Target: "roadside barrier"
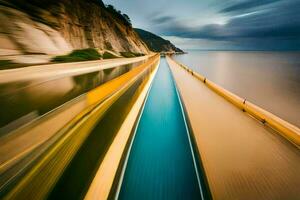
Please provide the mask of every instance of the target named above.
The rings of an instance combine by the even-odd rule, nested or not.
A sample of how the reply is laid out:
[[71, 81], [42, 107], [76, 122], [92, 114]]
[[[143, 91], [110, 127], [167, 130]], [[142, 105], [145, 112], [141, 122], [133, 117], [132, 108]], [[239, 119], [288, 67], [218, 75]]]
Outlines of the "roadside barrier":
[[166, 58], [175, 63], [181, 67], [193, 76], [202, 82], [208, 87], [212, 90], [243, 111], [254, 117], [262, 123], [270, 127], [294, 144], [295, 144], [297, 148], [300, 148], [300, 129], [286, 121], [271, 113], [248, 101], [234, 94], [213, 82], [209, 80], [205, 77], [182, 64], [169, 57]]

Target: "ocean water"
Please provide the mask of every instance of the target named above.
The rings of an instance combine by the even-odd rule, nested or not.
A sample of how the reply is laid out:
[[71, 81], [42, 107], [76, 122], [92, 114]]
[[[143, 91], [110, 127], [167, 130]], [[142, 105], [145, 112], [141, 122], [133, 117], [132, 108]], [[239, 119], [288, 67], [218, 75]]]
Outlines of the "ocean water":
[[197, 179], [196, 172], [186, 129], [178, 98], [176, 92], [173, 80], [165, 59], [162, 59], [160, 66], [155, 78], [138, 125], [136, 133], [130, 153], [119, 195], [119, 199], [142, 200], [178, 199], [201, 199], [200, 190]]
[[186, 54], [173, 56], [176, 60], [190, 67], [194, 70], [200, 73], [221, 86], [243, 98], [245, 98], [268, 111], [293, 124], [300, 127], [300, 52], [251, 52], [247, 51], [243, 52], [239, 51], [190, 51]]

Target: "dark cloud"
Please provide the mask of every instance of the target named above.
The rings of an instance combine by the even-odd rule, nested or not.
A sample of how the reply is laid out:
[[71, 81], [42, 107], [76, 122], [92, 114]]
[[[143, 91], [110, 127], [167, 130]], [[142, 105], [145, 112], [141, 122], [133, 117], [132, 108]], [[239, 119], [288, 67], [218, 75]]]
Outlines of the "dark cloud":
[[247, 0], [245, 1], [240, 1], [233, 4], [221, 10], [221, 12], [241, 12], [246, 11], [251, 9], [255, 9], [257, 7], [274, 3], [282, 0]]
[[182, 37], [183, 38], [194, 38], [221, 41], [229, 41], [233, 43], [251, 46], [255, 46], [258, 48], [266, 48], [268, 47], [274, 49], [278, 48], [287, 49], [300, 49], [299, 45], [300, 43], [300, 1], [296, 1], [292, 2], [287, 0], [276, 7], [271, 7], [263, 12], [258, 12], [247, 15], [232, 17], [226, 25], [211, 24], [200, 27], [189, 27], [182, 23], [178, 23], [175, 21], [170, 25], [162, 28], [162, 35]]
[[[105, 0], [112, 2], [119, 2], [119, 8], [129, 8], [124, 12], [129, 14], [136, 27], [142, 28], [163, 36], [174, 36], [180, 39], [186, 38], [190, 41], [194, 41], [194, 39], [205, 40], [214, 43], [231, 44], [240, 48], [252, 48], [257, 47], [257, 49], [266, 48], [300, 49], [300, 0], [205, 0], [192, 0], [188, 1], [177, 0], [173, 0], [171, 5], [169, 0], [157, 0], [149, 1], [133, 0], [129, 1], [117, 0]], [[218, 25], [224, 21], [221, 20], [227, 20], [226, 24]], [[202, 25], [206, 22], [211, 24]]]
[[155, 24], [160, 24], [168, 22], [173, 21], [174, 18], [170, 16], [159, 16], [154, 18], [150, 21]]

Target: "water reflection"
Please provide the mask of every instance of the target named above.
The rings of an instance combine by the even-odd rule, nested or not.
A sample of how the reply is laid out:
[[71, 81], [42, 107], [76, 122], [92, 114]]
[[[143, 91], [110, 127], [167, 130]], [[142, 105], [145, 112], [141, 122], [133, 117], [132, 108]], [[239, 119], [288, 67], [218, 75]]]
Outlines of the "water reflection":
[[[89, 185], [95, 176], [99, 166], [97, 164], [103, 160], [106, 152], [112, 142], [124, 120], [130, 110], [140, 91], [148, 78], [150, 71], [143, 74], [109, 109], [109, 110], [99, 122], [87, 138], [78, 154], [74, 158], [49, 195], [48, 199], [81, 199], [82, 194], [86, 194]], [[78, 176], [74, 176], [74, 174], [80, 175], [80, 179]], [[73, 185], [75, 181], [77, 185]]]
[[235, 93], [240, 96], [245, 98], [299, 127], [300, 127], [300, 52], [244, 52], [212, 51], [192, 51], [188, 54], [180, 55], [176, 55], [175, 59], [189, 66], [225, 88]]
[[125, 73], [145, 61], [141, 61], [136, 63], [110, 68], [95, 72], [74, 76], [70, 76], [53, 80], [53, 76], [46, 79], [35, 80], [27, 82], [19, 82], [0, 85], [0, 135], [10, 131], [35, 118], [38, 116], [48, 112], [68, 101], [87, 92], [96, 87]]

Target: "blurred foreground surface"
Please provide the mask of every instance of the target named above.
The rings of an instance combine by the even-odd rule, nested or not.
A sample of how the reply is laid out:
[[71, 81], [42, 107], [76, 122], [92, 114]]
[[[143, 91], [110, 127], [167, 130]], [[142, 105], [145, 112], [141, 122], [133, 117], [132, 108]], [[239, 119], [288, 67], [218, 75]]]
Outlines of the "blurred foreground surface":
[[300, 195], [299, 185], [300, 183], [300, 176], [299, 172], [300, 164], [300, 152], [298, 147], [283, 137], [277, 132], [240, 109], [211, 89], [205, 84], [178, 65], [169, 59], [168, 60], [181, 95], [196, 143], [207, 179], [208, 183], [213, 199], [236, 199], [251, 200], [255, 199], [272, 200], [290, 199], [295, 200], [299, 199]]

